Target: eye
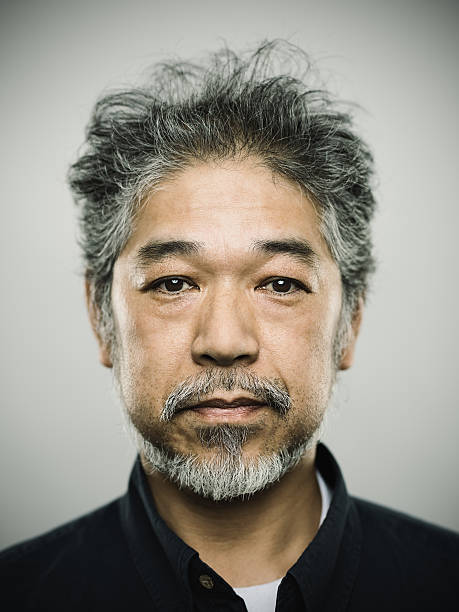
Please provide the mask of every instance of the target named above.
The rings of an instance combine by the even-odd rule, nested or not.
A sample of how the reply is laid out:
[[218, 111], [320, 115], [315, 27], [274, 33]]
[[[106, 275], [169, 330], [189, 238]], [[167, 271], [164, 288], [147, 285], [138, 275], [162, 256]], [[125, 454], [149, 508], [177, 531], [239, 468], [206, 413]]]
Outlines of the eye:
[[147, 288], [150, 290], [154, 290], [165, 293], [174, 294], [182, 293], [196, 286], [190, 282], [185, 279], [178, 277], [169, 277], [167, 278], [159, 279], [153, 283]]
[[291, 294], [297, 291], [302, 290], [308, 292], [310, 291], [300, 282], [290, 278], [286, 277], [280, 277], [269, 280], [259, 287], [262, 289], [266, 289], [274, 293], [283, 294]]

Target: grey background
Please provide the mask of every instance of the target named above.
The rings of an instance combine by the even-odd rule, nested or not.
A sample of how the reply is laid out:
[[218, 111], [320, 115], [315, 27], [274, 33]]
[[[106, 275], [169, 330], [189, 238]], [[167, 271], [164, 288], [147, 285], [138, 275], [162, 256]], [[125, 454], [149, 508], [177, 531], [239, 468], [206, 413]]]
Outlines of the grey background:
[[379, 267], [368, 306], [354, 368], [342, 376], [325, 438], [342, 465], [349, 489], [354, 493], [459, 530], [457, 370], [457, 183], [458, 4], [444, 1], [327, 1], [273, 0], [118, 2], [44, 0], [1, 3], [0, 50], [2, 97], [0, 152], [2, 173], [1, 308], [1, 546], [29, 537], [104, 503], [124, 491], [134, 452], [124, 433], [109, 373], [98, 365], [96, 348], [86, 318], [73, 208], [65, 183], [65, 172], [83, 138], [83, 129], [95, 99], [102, 89], [132, 80], [152, 62], [172, 54], [194, 57], [220, 46], [222, 38], [237, 49], [252, 45], [266, 37], [286, 37], [309, 51], [317, 60], [331, 88], [367, 109], [358, 116], [361, 129], [374, 149], [379, 170], [379, 213], [374, 227]]

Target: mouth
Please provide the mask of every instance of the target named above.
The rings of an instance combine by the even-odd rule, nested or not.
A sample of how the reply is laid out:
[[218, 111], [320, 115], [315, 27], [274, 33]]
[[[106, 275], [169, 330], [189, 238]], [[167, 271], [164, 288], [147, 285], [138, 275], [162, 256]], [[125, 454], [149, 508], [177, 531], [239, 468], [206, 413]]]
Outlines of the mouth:
[[268, 405], [253, 398], [246, 397], [242, 397], [229, 401], [219, 398], [214, 398], [207, 400], [188, 406], [183, 409], [190, 412], [203, 419], [214, 421], [236, 422], [245, 420], [257, 414]]

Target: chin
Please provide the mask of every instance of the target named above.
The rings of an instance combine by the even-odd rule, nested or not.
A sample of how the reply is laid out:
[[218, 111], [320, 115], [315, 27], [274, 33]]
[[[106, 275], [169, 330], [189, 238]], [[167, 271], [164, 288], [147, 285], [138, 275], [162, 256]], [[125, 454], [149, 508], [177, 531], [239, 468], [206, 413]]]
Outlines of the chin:
[[224, 445], [214, 444], [203, 452], [185, 454], [163, 446], [157, 446], [137, 434], [137, 444], [143, 458], [145, 467], [150, 473], [159, 472], [180, 489], [190, 491], [203, 498], [218, 502], [248, 498], [268, 488], [280, 480], [284, 475], [295, 467], [310, 448], [313, 442], [309, 439], [289, 447], [268, 453], [248, 454], [240, 445], [239, 450]]

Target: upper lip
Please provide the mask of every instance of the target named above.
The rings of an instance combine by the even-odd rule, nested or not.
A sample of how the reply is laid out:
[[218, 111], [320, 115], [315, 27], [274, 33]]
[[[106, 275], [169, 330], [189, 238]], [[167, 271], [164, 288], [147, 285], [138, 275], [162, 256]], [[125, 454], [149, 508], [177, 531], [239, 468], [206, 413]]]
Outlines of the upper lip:
[[256, 405], [261, 406], [265, 405], [265, 402], [253, 398], [247, 397], [240, 397], [230, 401], [219, 398], [211, 398], [207, 400], [204, 400], [195, 404], [186, 407], [191, 409], [195, 408], [206, 407], [214, 408], [229, 409], [236, 408], [242, 406], [252, 406]]

